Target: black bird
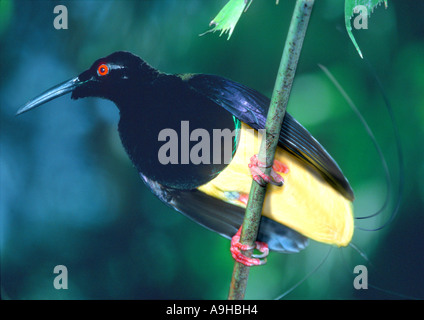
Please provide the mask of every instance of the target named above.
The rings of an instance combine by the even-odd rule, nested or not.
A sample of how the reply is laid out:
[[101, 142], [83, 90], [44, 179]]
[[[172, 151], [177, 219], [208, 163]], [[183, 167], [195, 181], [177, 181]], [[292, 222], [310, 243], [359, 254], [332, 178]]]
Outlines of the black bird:
[[[137, 56], [127, 52], [116, 52], [94, 62], [92, 66], [78, 76], [52, 88], [30, 101], [17, 112], [21, 114], [67, 93], [72, 92], [72, 98], [97, 97], [113, 101], [121, 113], [118, 129], [123, 146], [144, 182], [160, 200], [207, 228], [229, 238], [235, 234], [242, 223], [252, 177], [258, 182], [267, 178], [258, 169], [261, 165], [253, 155], [258, 150], [251, 147], [258, 144], [258, 130], [264, 129], [270, 100], [255, 90], [220, 76], [200, 74], [166, 74], [158, 71]], [[310, 133], [290, 115], [286, 113], [281, 132], [273, 169], [283, 175], [273, 173], [270, 181], [282, 186], [270, 186], [266, 197], [258, 236], [258, 240], [267, 243], [270, 249], [281, 252], [297, 252], [306, 247], [309, 238], [325, 243], [346, 246], [353, 236], [353, 217], [352, 210], [353, 192], [347, 180], [334, 160]]]

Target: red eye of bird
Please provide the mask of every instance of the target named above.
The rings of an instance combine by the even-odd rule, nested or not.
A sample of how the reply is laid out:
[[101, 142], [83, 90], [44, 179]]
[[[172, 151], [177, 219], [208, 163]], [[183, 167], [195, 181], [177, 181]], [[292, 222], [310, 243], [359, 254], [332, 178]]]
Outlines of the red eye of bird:
[[106, 64], [102, 64], [98, 67], [97, 72], [99, 76], [104, 76], [108, 74], [109, 72], [109, 68]]

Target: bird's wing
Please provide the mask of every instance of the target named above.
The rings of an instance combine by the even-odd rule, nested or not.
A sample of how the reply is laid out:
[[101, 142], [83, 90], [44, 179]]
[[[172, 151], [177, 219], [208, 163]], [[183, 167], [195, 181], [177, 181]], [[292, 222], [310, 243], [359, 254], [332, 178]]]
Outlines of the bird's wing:
[[[266, 119], [270, 102], [270, 99], [256, 91], [238, 83], [219, 76], [211, 75], [196, 74], [184, 79], [190, 86], [193, 90], [226, 109], [228, 111], [241, 121], [247, 124], [257, 130], [265, 128]], [[314, 137], [296, 120], [288, 113], [286, 112], [279, 139], [279, 146], [316, 168], [326, 181], [349, 200], [353, 201], [354, 197], [353, 191], [348, 181], [335, 161]]]
[[[237, 232], [238, 228], [242, 225], [245, 212], [243, 208], [222, 201], [206, 194], [198, 190], [180, 190], [165, 187], [141, 174], [140, 176], [153, 193], [163, 202], [191, 219], [197, 223], [229, 239]], [[260, 241], [266, 242], [271, 250], [284, 253], [295, 253], [304, 249], [308, 244], [308, 238], [293, 230], [266, 217], [262, 216], [257, 239]]]

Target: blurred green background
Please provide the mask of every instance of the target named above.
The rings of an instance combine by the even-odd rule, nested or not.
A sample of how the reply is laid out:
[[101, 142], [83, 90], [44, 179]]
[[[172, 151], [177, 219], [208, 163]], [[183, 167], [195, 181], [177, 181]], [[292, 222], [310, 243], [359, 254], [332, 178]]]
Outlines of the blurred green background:
[[[233, 267], [229, 249], [229, 241], [201, 227], [164, 205], [147, 190], [124, 152], [117, 133], [118, 111], [111, 102], [93, 98], [71, 101], [68, 94], [30, 113], [15, 118], [15, 113], [26, 101], [54, 85], [77, 75], [91, 65], [94, 60], [118, 50], [130, 51], [142, 57], [153, 66], [167, 73], [191, 72], [217, 74], [233, 79], [270, 96], [274, 82], [295, 1], [254, 1], [241, 19], [229, 41], [215, 33], [199, 37], [208, 28], [208, 24], [225, 4], [225, 0], [85, 1], [0, 1], [0, 130], [1, 295], [7, 299], [226, 299]], [[388, 9], [378, 7], [369, 20], [368, 30], [353, 30], [365, 57], [373, 67], [393, 108], [404, 157], [404, 171], [400, 172], [393, 127], [377, 82], [366, 61], [360, 59], [348, 37], [344, 25], [344, 2], [339, 0], [317, 0], [306, 37], [288, 109], [327, 149], [340, 165], [355, 191], [355, 214], [360, 217], [377, 211], [385, 201], [387, 187], [382, 164], [369, 136], [340, 93], [318, 67], [318, 63], [325, 65], [335, 76], [354, 101], [370, 125], [386, 157], [392, 177], [389, 207], [376, 218], [357, 221], [359, 228], [377, 228], [388, 220], [399, 196], [399, 174], [404, 180], [403, 198], [397, 218], [382, 230], [374, 232], [356, 230], [353, 241], [368, 257], [371, 264], [352, 248], [333, 248], [328, 258], [318, 270], [288, 295], [285, 299], [389, 299], [401, 297], [373, 289], [357, 290], [353, 288], [353, 266], [360, 264], [368, 266], [369, 284], [411, 297], [424, 298], [424, 248], [423, 231], [424, 167], [423, 158], [424, 96], [424, 1], [390, 0]], [[251, 269], [246, 299], [273, 299], [288, 290], [316, 267], [331, 247], [311, 241], [310, 246], [300, 254], [286, 255], [271, 253], [266, 266]], [[55, 30], [53, 9], [59, 3], [68, 8], [69, 30]], [[53, 286], [55, 265], [65, 265], [68, 269], [69, 290], [56, 290]]]

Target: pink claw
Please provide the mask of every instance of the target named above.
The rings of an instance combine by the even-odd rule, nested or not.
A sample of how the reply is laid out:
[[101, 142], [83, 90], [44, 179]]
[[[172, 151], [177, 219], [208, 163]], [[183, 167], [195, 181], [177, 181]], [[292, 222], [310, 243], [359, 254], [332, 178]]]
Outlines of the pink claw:
[[[269, 253], [269, 249], [267, 244], [263, 242], [256, 241], [254, 246], [244, 245], [240, 243], [241, 227], [240, 227], [235, 235], [232, 237], [230, 250], [234, 259], [238, 262], [250, 267], [251, 266], [264, 265], [266, 262], [266, 258]], [[259, 255], [251, 255], [255, 258], [250, 258], [241, 253], [241, 251], [256, 249], [263, 253]]]
[[272, 167], [276, 172], [280, 172], [285, 174], [289, 173], [289, 169], [287, 165], [284, 164], [278, 160], [274, 160], [273, 167]]
[[250, 158], [250, 162], [248, 166], [250, 169], [253, 179], [259, 184], [263, 186], [264, 182], [273, 184], [281, 187], [284, 183], [284, 179], [278, 174], [276, 172], [288, 173], [289, 171], [288, 167], [278, 160], [274, 160], [273, 167], [272, 165], [270, 176], [264, 174], [260, 168], [265, 168], [266, 164], [258, 160], [258, 156], [256, 154]]

